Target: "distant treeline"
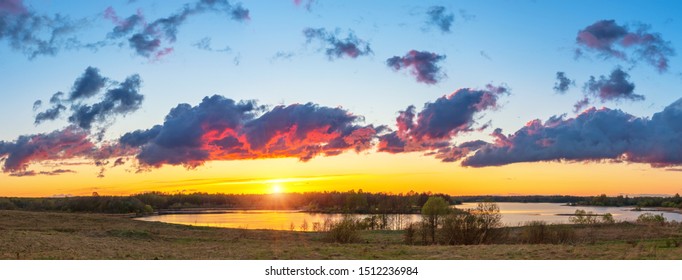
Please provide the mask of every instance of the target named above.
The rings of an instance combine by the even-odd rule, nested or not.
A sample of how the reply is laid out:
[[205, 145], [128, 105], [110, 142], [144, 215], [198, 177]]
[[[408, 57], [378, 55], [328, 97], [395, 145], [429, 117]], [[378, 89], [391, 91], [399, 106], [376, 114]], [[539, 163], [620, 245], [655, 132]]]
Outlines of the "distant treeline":
[[679, 194], [669, 197], [652, 197], [648, 196], [632, 197], [622, 195], [610, 197], [604, 194], [597, 196], [570, 196], [556, 195], [546, 196], [540, 195], [518, 196], [452, 196], [451, 200], [453, 204], [457, 204], [467, 202], [479, 202], [483, 201], [492, 202], [509, 202], [532, 203], [564, 203], [575, 206], [606, 206], [619, 207], [623, 206], [646, 207], [665, 207], [682, 208], [682, 199]]
[[571, 205], [600, 206], [625, 206], [648, 207], [663, 207], [682, 208], [682, 199], [678, 193], [671, 197], [635, 197], [621, 196], [610, 197], [603, 194], [602, 195], [591, 197], [574, 203]]
[[609, 197], [605, 195], [589, 197], [555, 195], [551, 196], [453, 196], [442, 194], [409, 192], [404, 194], [374, 193], [353, 190], [345, 192], [324, 192], [265, 194], [241, 194], [173, 193], [150, 192], [127, 196], [100, 196], [95, 193], [91, 196], [55, 198], [22, 198], [12, 197], [0, 198], [0, 210], [16, 210], [115, 213], [127, 213], [146, 214], [161, 210], [173, 210], [197, 208], [243, 209], [266, 210], [301, 210], [310, 212], [372, 214], [405, 214], [418, 213], [430, 196], [442, 197], [452, 205], [468, 202], [484, 202], [565, 203], [570, 205], [601, 206], [671, 207], [682, 208], [682, 198], [678, 195], [670, 197], [635, 197], [621, 196]]
[[127, 196], [102, 196], [96, 195], [90, 196], [55, 198], [0, 198], [0, 209], [13, 210], [85, 212], [112, 213], [135, 213], [140, 214], [151, 213], [157, 210], [197, 208], [246, 209], [285, 210], [301, 210], [313, 212], [375, 214], [397, 214], [418, 213], [425, 202], [432, 196], [438, 196], [450, 201], [450, 196], [446, 194], [421, 193], [411, 192], [405, 194], [367, 193], [360, 190], [356, 191], [352, 190], [347, 192], [321, 192], [270, 194], [236, 194], [180, 193], [172, 194], [157, 192], [150, 192]]
[[508, 202], [531, 203], [565, 203], [569, 204], [574, 203], [578, 203], [590, 199], [590, 197], [580, 196], [551, 195], [537, 195], [515, 196], [505, 196], [483, 195], [477, 196], [454, 196], [450, 199], [456, 204], [468, 202]]

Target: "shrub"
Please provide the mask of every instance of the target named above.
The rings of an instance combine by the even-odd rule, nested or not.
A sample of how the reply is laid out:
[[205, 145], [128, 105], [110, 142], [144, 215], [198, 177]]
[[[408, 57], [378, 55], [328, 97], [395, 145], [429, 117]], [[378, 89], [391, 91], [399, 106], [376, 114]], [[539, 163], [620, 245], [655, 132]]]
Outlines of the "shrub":
[[330, 242], [345, 243], [350, 243], [359, 241], [359, 233], [358, 224], [356, 220], [349, 216], [346, 216], [340, 221], [336, 223], [332, 224], [330, 230], [325, 233], [325, 239]]
[[573, 216], [569, 217], [569, 222], [576, 224], [594, 224], [598, 223], [597, 219], [596, 218], [596, 214], [590, 211], [586, 211], [581, 209], [577, 209], [574, 214]]
[[16, 209], [16, 207], [13, 202], [6, 198], [0, 198], [0, 210], [12, 210]]
[[575, 230], [569, 225], [549, 225], [543, 221], [531, 221], [526, 223], [523, 229], [523, 235], [525, 243], [536, 244], [547, 244], [545, 243], [557, 244], [572, 243], [575, 239]]
[[499, 240], [504, 232], [498, 229], [501, 225], [501, 215], [499, 212], [499, 208], [495, 203], [485, 202], [481, 202], [476, 208], [469, 211], [451, 214], [447, 216], [442, 220], [442, 224], [438, 234], [440, 243], [453, 245], [458, 244], [466, 244], [464, 245], [474, 244], [491, 243]]
[[663, 215], [664, 214], [656, 214], [656, 215], [649, 213], [644, 213], [639, 216], [636, 221], [638, 223], [654, 225], [665, 225], [667, 220], [666, 219]]
[[612, 214], [610, 213], [605, 213], [601, 218], [601, 223], [608, 224], [613, 224], [615, 223], [615, 219], [614, 219]]

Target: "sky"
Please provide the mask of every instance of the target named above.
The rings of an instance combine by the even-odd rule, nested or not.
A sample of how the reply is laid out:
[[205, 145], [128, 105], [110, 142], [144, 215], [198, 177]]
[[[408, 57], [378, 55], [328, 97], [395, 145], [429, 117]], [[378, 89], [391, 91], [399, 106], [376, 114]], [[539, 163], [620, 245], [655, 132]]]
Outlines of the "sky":
[[599, 195], [669, 195], [682, 192], [682, 62], [677, 53], [682, 40], [679, 1], [340, 1], [306, 0], [255, 1], [202, 0], [182, 1], [86, 1], [0, 0], [0, 196], [126, 195], [148, 191], [230, 193], [306, 192], [310, 191], [439, 192], [455, 195], [511, 195], [534, 194]]

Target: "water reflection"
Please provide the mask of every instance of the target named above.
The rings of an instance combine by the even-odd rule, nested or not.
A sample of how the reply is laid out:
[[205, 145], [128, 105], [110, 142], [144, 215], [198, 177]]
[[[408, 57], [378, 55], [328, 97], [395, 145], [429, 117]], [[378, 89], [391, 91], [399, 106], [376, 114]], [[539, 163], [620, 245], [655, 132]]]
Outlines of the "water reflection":
[[[277, 210], [246, 210], [217, 213], [183, 214], [170, 214], [138, 218], [138, 220], [153, 221], [196, 226], [203, 226], [233, 228], [311, 231], [324, 227], [325, 223], [335, 222], [343, 218], [343, 214], [332, 214], [310, 213], [297, 211]], [[569, 214], [574, 213], [576, 209], [581, 209], [599, 214], [611, 213], [616, 221], [635, 221], [639, 215], [644, 213], [663, 214], [667, 220], [682, 221], [682, 214], [662, 212], [634, 211], [627, 207], [572, 207], [554, 203], [498, 203], [502, 216], [502, 223], [509, 226], [521, 225], [529, 221], [544, 221], [550, 223], [568, 223]], [[387, 215], [374, 219], [385, 219], [384, 221], [376, 220], [377, 223], [386, 223], [388, 229], [400, 229], [410, 223], [419, 221], [422, 216], [415, 214]], [[465, 203], [455, 208], [464, 209], [475, 208], [477, 203]], [[371, 218], [370, 215], [352, 215], [360, 219]]]

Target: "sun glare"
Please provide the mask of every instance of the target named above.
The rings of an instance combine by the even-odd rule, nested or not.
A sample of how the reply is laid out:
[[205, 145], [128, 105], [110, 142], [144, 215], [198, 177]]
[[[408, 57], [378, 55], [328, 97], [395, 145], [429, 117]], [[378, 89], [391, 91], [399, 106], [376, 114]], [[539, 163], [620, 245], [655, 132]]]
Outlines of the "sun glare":
[[277, 194], [282, 192], [282, 187], [280, 185], [276, 184], [272, 186], [272, 191], [271, 189], [272, 193], [273, 193]]

